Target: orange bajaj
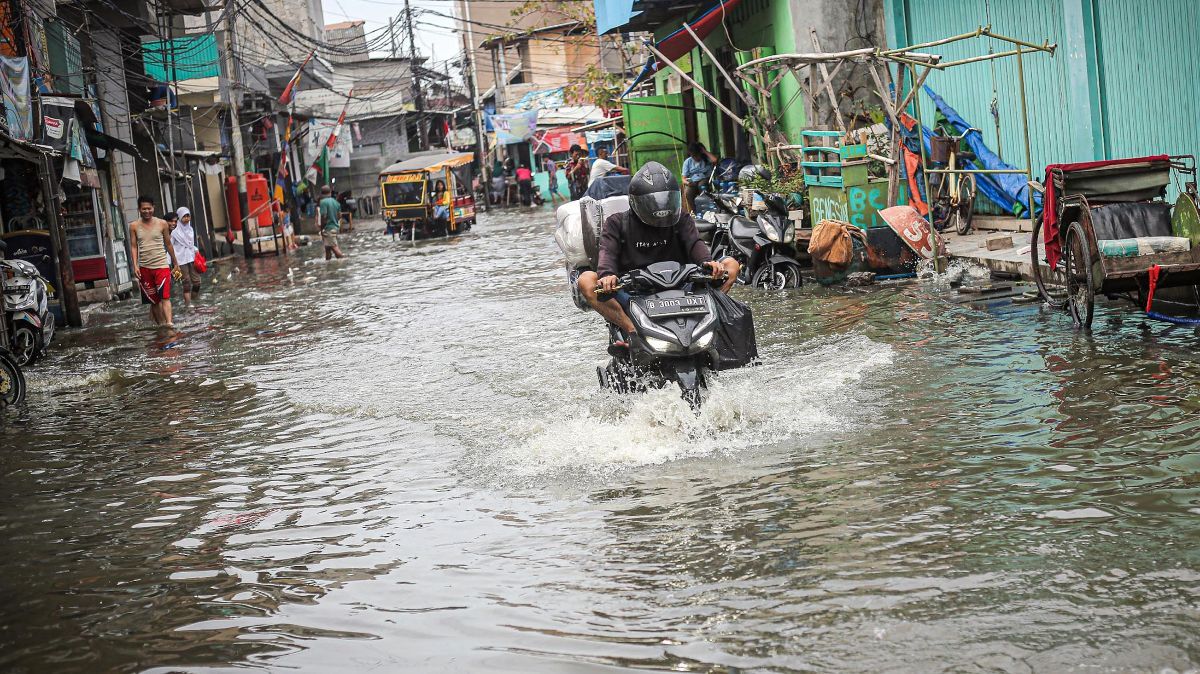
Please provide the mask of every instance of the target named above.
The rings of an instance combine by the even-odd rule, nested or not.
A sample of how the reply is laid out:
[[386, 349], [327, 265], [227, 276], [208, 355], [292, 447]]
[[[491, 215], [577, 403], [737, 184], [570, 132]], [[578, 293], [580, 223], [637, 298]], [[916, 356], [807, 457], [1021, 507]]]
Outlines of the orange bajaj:
[[473, 153], [437, 153], [414, 157], [388, 166], [380, 174], [383, 214], [389, 234], [410, 240], [459, 234], [471, 228], [475, 222], [475, 200], [471, 190]]

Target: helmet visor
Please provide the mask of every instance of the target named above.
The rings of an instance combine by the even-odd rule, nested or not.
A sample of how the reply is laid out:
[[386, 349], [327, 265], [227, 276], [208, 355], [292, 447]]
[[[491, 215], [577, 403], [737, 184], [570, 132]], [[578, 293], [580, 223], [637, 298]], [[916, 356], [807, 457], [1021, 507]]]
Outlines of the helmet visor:
[[665, 190], [642, 195], [630, 196], [630, 205], [635, 214], [646, 224], [657, 227], [671, 227], [676, 224], [681, 213], [681, 193], [676, 190]]

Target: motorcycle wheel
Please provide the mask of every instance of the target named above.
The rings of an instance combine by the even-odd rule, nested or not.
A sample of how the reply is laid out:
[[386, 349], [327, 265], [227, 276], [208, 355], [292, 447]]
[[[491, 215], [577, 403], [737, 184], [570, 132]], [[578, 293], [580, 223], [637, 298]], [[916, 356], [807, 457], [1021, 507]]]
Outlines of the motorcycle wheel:
[[0, 352], [0, 408], [19, 404], [24, 401], [26, 393], [26, 382], [24, 376], [16, 362], [6, 354]]
[[28, 366], [37, 361], [42, 352], [42, 339], [41, 334], [28, 324], [23, 322], [14, 326], [10, 345], [13, 358], [19, 366]]
[[757, 288], [774, 291], [792, 288], [799, 288], [802, 282], [801, 271], [797, 264], [766, 264], [756, 270], [750, 284]]

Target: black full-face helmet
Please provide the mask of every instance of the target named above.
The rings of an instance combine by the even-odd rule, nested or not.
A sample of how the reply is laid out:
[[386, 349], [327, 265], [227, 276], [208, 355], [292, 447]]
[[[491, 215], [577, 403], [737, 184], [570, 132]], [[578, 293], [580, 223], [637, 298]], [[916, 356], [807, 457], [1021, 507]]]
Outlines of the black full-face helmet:
[[630, 178], [629, 193], [630, 208], [641, 221], [650, 226], [668, 228], [675, 226], [679, 219], [682, 211], [682, 201], [679, 183], [671, 171], [658, 162], [649, 161]]

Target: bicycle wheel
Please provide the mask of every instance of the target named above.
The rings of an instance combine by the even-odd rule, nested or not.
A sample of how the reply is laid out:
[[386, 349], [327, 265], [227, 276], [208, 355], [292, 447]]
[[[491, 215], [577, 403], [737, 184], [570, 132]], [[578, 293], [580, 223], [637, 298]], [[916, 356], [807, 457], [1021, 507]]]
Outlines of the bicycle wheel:
[[1065, 277], [1063, 273], [1063, 261], [1060, 256], [1059, 264], [1053, 269], [1043, 269], [1042, 246], [1043, 221], [1041, 216], [1034, 219], [1030, 246], [1033, 277], [1040, 295], [1044, 302], [1053, 309], [1058, 310], [1064, 309], [1067, 303], [1065, 291]]
[[974, 174], [964, 174], [959, 178], [958, 189], [958, 202], [954, 205], [951, 217], [958, 235], [965, 235], [970, 231], [973, 218], [973, 212], [976, 194], [976, 182]]

